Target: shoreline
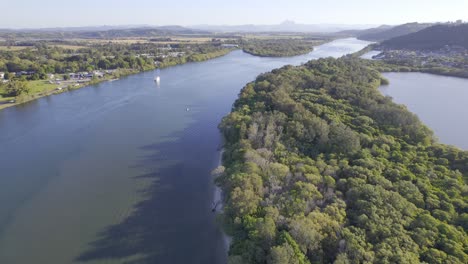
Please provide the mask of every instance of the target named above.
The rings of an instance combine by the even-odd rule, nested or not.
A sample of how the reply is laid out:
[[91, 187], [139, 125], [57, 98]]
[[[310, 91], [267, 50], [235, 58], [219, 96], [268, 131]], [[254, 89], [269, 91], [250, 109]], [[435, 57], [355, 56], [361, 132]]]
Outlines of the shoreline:
[[250, 52], [244, 49], [242, 49], [242, 51], [253, 56], [264, 58], [287, 58], [292, 57], [299, 56], [311, 53], [312, 52], [315, 50], [315, 46], [313, 46], [309, 51], [301, 53], [297, 53], [292, 55], [274, 55], [270, 54], [266, 55], [259, 54], [252, 52]]
[[182, 65], [190, 63], [202, 62], [221, 57], [226, 55], [233, 51], [233, 49], [228, 49], [218, 52], [202, 54], [208, 56], [197, 61], [187, 61], [180, 63], [179, 62], [173, 63], [162, 64], [161, 66], [148, 69], [139, 70], [131, 69], [120, 69], [124, 71], [124, 73], [120, 74], [119, 77], [111, 76], [114, 78], [108, 78], [93, 80], [87, 83], [75, 87], [73, 86], [69, 86], [60, 90], [55, 89], [41, 93], [31, 95], [27, 95], [23, 98], [19, 97], [15, 97], [15, 99], [4, 100], [7, 101], [13, 100], [16, 102], [12, 103], [7, 102], [5, 103], [0, 101], [0, 111], [15, 106], [27, 103], [38, 99], [63, 93], [88, 87], [102, 83], [106, 82], [110, 82], [118, 80], [124, 77], [149, 71], [153, 71], [157, 69], [163, 69], [175, 66]]
[[437, 67], [432, 67], [416, 66], [396, 64], [390, 63], [385, 61], [381, 59], [365, 58], [361, 57], [369, 53], [375, 51], [382, 52], [379, 50], [374, 49], [376, 44], [372, 44], [359, 51], [352, 54], [351, 55], [355, 57], [359, 57], [360, 59], [367, 60], [383, 64], [384, 65], [377, 65], [376, 69], [382, 73], [393, 73], [391, 72], [400, 73], [423, 73], [435, 75], [440, 76], [444, 76], [464, 79], [468, 79], [468, 71], [462, 71], [464, 70], [459, 68]]
[[[217, 217], [218, 216], [224, 212], [224, 194], [222, 188], [215, 183], [214, 182], [214, 187], [212, 204], [214, 204], [216, 209], [215, 213]], [[232, 240], [232, 237], [228, 235], [225, 231], [223, 226], [222, 225], [218, 223], [218, 225], [222, 234], [224, 243], [225, 251], [226, 255], [228, 256], [229, 251]], [[223, 166], [223, 158], [224, 148], [221, 148], [218, 152], [218, 157], [217, 168], [221, 166]], [[217, 177], [219, 177], [220, 176], [216, 176], [213, 180], [213, 183]]]
[[140, 73], [145, 71], [140, 71], [134, 72], [128, 74], [124, 74], [116, 78], [110, 78], [93, 81], [75, 86], [70, 85], [61, 89], [55, 89], [32, 95], [28, 95], [23, 98], [15, 99], [10, 99], [16, 101], [13, 103], [0, 103], [0, 111], [1, 111], [7, 108], [23, 104], [42, 98], [76, 90], [87, 87], [95, 85], [106, 82], [111, 82], [130, 75]]
[[315, 48], [322, 45], [329, 43], [338, 39], [327, 39], [329, 40], [324, 40], [324, 41], [320, 43], [314, 44], [311, 46], [310, 50], [303, 52], [299, 52], [289, 55], [279, 54], [281, 55], [273, 54], [261, 54], [249, 51], [244, 48], [240, 48], [243, 52], [248, 54], [254, 56], [262, 58], [287, 58], [299, 56], [308, 54], [315, 51]]

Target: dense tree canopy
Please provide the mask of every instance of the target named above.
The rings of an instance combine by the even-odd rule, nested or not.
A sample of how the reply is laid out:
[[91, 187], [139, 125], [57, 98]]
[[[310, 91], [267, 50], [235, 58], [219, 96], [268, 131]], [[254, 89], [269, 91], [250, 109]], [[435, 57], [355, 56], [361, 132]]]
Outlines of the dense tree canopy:
[[313, 41], [302, 39], [287, 38], [289, 39], [251, 39], [242, 41], [242, 47], [244, 51], [250, 54], [258, 56], [267, 57], [279, 57], [294, 56], [308, 53], [312, 51], [314, 45], [322, 44], [325, 41]]
[[259, 76], [256, 81], [244, 87], [230, 114], [223, 119], [220, 128], [225, 136], [224, 171], [217, 181], [226, 192], [226, 206], [222, 216], [227, 232], [234, 237], [230, 250], [229, 263], [468, 263], [468, 185], [468, 153], [436, 142], [431, 131], [419, 121], [416, 116], [379, 93], [377, 88], [382, 82], [382, 76], [360, 59], [348, 57], [339, 59], [322, 59], [297, 67], [287, 66]]
[[29, 92], [29, 90], [26, 84], [26, 82], [18, 81], [11, 81], [4, 85], [0, 84], [0, 91], [3, 90], [4, 90], [6, 96], [10, 96], [10, 97], [14, 96], [18, 96], [24, 94], [28, 94]]
[[230, 50], [214, 44], [173, 44], [170, 48], [163, 44], [145, 43], [123, 44], [112, 43], [102, 44], [88, 44], [78, 49], [68, 49], [66, 45], [58, 46], [50, 45], [54, 43], [38, 42], [33, 42], [30, 47], [19, 51], [9, 50], [4, 50], [0, 51], [0, 71], [14, 73], [23, 71], [32, 72], [35, 74], [29, 75], [28, 79], [45, 79], [47, 73], [56, 73], [60, 74], [64, 73], [114, 69], [123, 69], [146, 70], [152, 69], [157, 66], [162, 67], [194, 61], [200, 61], [223, 55], [229, 52]]

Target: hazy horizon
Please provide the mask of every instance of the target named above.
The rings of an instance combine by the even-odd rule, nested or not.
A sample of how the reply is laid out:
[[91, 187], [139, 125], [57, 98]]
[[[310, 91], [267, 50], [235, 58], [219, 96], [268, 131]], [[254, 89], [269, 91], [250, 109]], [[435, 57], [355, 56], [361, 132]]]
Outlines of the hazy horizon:
[[[417, 0], [411, 1], [395, 0], [391, 2], [380, 0], [362, 0], [352, 1], [333, 0], [326, 3], [317, 1], [298, 0], [286, 2], [273, 0], [269, 1], [264, 0], [252, 1], [241, 0], [234, 2], [221, 3], [214, 0], [202, 0], [195, 3], [187, 0], [181, 0], [176, 3], [163, 1], [135, 0], [130, 3], [120, 0], [112, 1], [108, 0], [98, 1], [83, 0], [75, 4], [69, 4], [56, 0], [45, 0], [40, 2], [29, 0], [19, 0], [8, 4], [7, 12], [4, 12], [0, 18], [0, 28], [17, 29], [76, 27], [113, 26], [145, 25], [150, 26], [177, 25], [185, 26], [214, 25], [232, 26], [245, 25], [276, 25], [286, 20], [291, 20], [298, 24], [319, 25], [377, 25], [386, 24], [393, 25], [411, 22], [439, 22], [454, 21], [459, 19], [468, 20], [468, 1], [460, 0], [439, 1], [435, 0]], [[373, 5], [376, 12], [369, 12]]]
[[[176, 24], [114, 24], [96, 24], [82, 25], [60, 26], [55, 26], [39, 27], [35, 26], [27, 27], [0, 27], [0, 29], [15, 30], [25, 30], [32, 29], [30, 30], [41, 29], [57, 29], [64, 28], [68, 29], [79, 28], [102, 28], [106, 27], [113, 28], [127, 28], [150, 27], [163, 27], [178, 26], [190, 28], [203, 27], [227, 27], [250, 26], [275, 26], [284, 24], [287, 22], [293, 22], [297, 25], [325, 26], [323, 27], [330, 26], [353, 27], [368, 28], [384, 25], [398, 25], [396, 24], [384, 24], [380, 23], [374, 24], [350, 24], [328, 23], [313, 23], [309, 24], [296, 22], [290, 19], [286, 19], [277, 23], [265, 24], [254, 24], [250, 23], [246, 24], [192, 24], [188, 25]], [[408, 21], [407, 23], [416, 22], [420, 22], [418, 21]]]

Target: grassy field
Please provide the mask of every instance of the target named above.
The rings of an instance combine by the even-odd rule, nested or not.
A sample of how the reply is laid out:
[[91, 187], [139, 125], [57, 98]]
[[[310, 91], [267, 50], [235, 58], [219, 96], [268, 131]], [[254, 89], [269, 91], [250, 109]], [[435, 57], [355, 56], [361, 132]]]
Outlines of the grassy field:
[[[43, 80], [37, 80], [35, 81], [29, 81], [27, 82], [27, 86], [29, 89], [29, 94], [24, 98], [22, 98], [27, 100], [42, 96], [46, 94], [49, 94], [58, 87], [57, 86], [56, 84], [50, 84], [49, 81]], [[10, 106], [16, 104], [14, 103], [8, 103], [9, 101], [17, 99], [14, 97], [1, 97], [1, 95], [0, 96], [0, 109], [2, 109]], [[4, 92], [1, 87], [0, 90], [0, 95]]]
[[30, 90], [30, 93], [35, 94], [40, 93], [49, 92], [57, 88], [58, 86], [55, 84], [50, 84], [48, 80], [38, 80], [34, 81], [29, 81], [28, 80], [27, 85]]
[[109, 43], [109, 42], [113, 43], [124, 44], [147, 43], [173, 44], [190, 43], [194, 44], [211, 42], [213, 38], [224, 40], [233, 40], [233, 38], [226, 38], [214, 36], [210, 37], [200, 36], [182, 36], [178, 35], [178, 36], [174, 35], [174, 36], [168, 35], [170, 36], [164, 36], [164, 38], [168, 38], [172, 40], [168, 41], [151, 41], [152, 37], [142, 38], [126, 38], [104, 39], [70, 39], [73, 41], [81, 43], [102, 44]]
[[34, 47], [28, 46], [9, 46], [11, 47], [5, 46], [0, 46], [0, 51], [17, 51], [22, 50], [28, 48], [32, 48]]
[[86, 47], [85, 45], [52, 45], [52, 46], [65, 49], [76, 50], [83, 48], [87, 48]]
[[[35, 49], [35, 47], [31, 46], [13, 46], [9, 47], [5, 46], [0, 46], [0, 51], [18, 51], [26, 49]], [[86, 47], [85, 45], [49, 45], [52, 47], [57, 47], [65, 49], [76, 50], [83, 48], [87, 48]]]
[[294, 34], [270, 34], [264, 33], [266, 34], [248, 34], [241, 36], [245, 39], [259, 39], [263, 40], [282, 39], [302, 39], [306, 36], [302, 35]]

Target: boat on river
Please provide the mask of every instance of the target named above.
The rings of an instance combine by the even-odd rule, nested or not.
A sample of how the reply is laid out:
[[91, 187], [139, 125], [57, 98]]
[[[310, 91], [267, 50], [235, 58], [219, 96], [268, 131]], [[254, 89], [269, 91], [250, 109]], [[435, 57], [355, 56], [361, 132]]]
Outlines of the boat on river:
[[156, 71], [156, 75], [154, 79], [155, 82], [159, 84], [160, 82], [160, 69], [157, 69]]

